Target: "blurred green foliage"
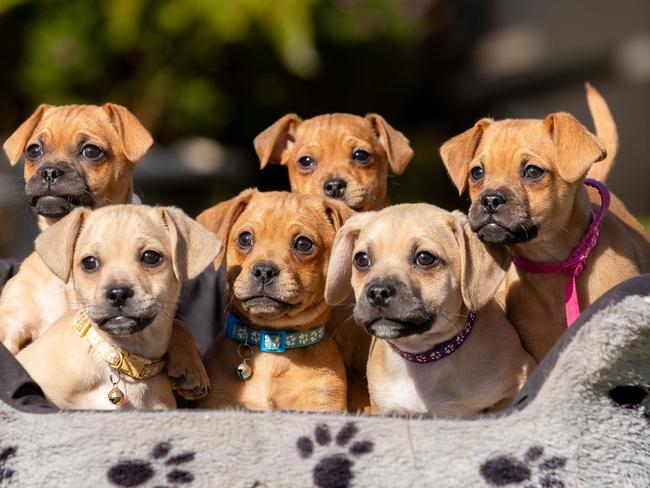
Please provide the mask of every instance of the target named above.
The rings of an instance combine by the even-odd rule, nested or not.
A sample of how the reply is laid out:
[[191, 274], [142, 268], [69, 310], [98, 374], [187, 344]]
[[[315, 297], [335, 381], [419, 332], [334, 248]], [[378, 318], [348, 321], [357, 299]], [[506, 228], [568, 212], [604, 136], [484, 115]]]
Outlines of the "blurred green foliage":
[[357, 0], [68, 0], [0, 0], [0, 25], [4, 34], [20, 39], [14, 61], [13, 88], [29, 106], [45, 101], [56, 104], [114, 100], [129, 106], [158, 137], [169, 139], [196, 134], [216, 136], [229, 125], [239, 105], [234, 98], [243, 95], [230, 73], [233, 69], [257, 79], [256, 90], [281, 102], [282, 81], [274, 72], [300, 79], [312, 79], [328, 68], [319, 50], [319, 43], [368, 43], [382, 38], [398, 43], [415, 42], [426, 32], [422, 12], [431, 1]]

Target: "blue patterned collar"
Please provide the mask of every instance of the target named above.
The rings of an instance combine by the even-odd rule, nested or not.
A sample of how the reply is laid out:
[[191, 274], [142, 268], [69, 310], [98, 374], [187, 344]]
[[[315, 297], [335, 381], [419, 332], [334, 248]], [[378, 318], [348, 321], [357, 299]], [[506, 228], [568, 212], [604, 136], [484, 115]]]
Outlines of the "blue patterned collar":
[[226, 329], [228, 337], [234, 340], [252, 345], [259, 346], [262, 352], [271, 352], [280, 353], [288, 349], [305, 347], [319, 343], [323, 339], [325, 332], [325, 324], [302, 332], [292, 332], [270, 329], [272, 330], [259, 329], [243, 324], [238, 318], [231, 314], [227, 316]]

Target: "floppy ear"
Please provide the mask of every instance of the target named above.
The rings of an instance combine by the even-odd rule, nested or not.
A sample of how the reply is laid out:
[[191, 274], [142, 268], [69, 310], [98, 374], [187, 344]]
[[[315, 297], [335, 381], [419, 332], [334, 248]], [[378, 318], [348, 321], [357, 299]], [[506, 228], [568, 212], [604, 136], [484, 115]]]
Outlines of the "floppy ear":
[[559, 174], [565, 182], [572, 183], [585, 176], [589, 169], [593, 164], [606, 158], [607, 153], [600, 140], [571, 115], [563, 112], [548, 115], [542, 122], [548, 131], [556, 147], [556, 166]]
[[142, 158], [146, 152], [150, 149], [154, 142], [152, 136], [134, 115], [129, 110], [122, 106], [111, 103], [105, 103], [102, 108], [108, 115], [113, 125], [116, 129], [121, 139], [123, 152], [129, 161], [135, 162]]
[[328, 303], [334, 305], [342, 302], [349, 296], [352, 291], [351, 281], [353, 252], [355, 244], [360, 232], [377, 212], [367, 212], [359, 213], [350, 218], [338, 231], [335, 239], [330, 257], [326, 282], [325, 293], [325, 298]]
[[73, 264], [75, 245], [83, 223], [91, 211], [88, 208], [78, 207], [71, 212], [61, 220], [50, 226], [39, 235], [35, 242], [35, 250], [46, 265], [53, 273], [62, 280], [67, 283], [70, 276]]
[[251, 188], [243, 191], [237, 196], [203, 211], [196, 220], [207, 229], [214, 233], [220, 238], [222, 245], [222, 252], [218, 255], [214, 261], [215, 268], [219, 267], [225, 257], [230, 231], [234, 223], [244, 210], [254, 195], [259, 192], [255, 189]]
[[222, 243], [219, 237], [191, 218], [180, 209], [172, 207], [155, 208], [160, 214], [168, 229], [171, 241], [172, 260], [174, 272], [179, 282], [187, 281], [199, 275], [221, 251]]
[[291, 113], [283, 116], [273, 124], [255, 137], [254, 142], [254, 146], [260, 162], [260, 168], [262, 169], [270, 162], [278, 164], [282, 164], [282, 153], [287, 148], [289, 141], [293, 142], [293, 138], [295, 130], [302, 120], [297, 114]]
[[22, 123], [10, 137], [4, 143], [3, 148], [10, 162], [11, 166], [15, 166], [24, 152], [26, 143], [32, 136], [34, 131], [41, 120], [45, 111], [51, 107], [50, 105], [42, 104], [36, 110], [26, 121]]
[[469, 171], [469, 165], [475, 154], [482, 137], [484, 129], [494, 121], [488, 117], [480, 120], [470, 129], [448, 140], [441, 146], [440, 151], [441, 157], [449, 175], [452, 181], [461, 195], [465, 189]]
[[356, 214], [355, 211], [342, 202], [327, 198], [323, 198], [322, 200], [328, 220], [329, 220], [336, 231], [340, 229], [349, 218]]
[[386, 120], [379, 114], [371, 113], [365, 116], [379, 137], [379, 141], [383, 147], [387, 155], [389, 164], [394, 174], [399, 175], [403, 173], [413, 156], [414, 152], [410, 145], [408, 138], [388, 124]]
[[459, 211], [453, 211], [452, 216], [452, 226], [459, 244], [460, 250], [461, 280], [461, 288], [463, 300], [468, 309], [475, 312], [484, 307], [495, 295], [499, 287], [505, 278], [511, 263], [511, 257], [505, 246], [490, 246], [482, 243], [470, 229], [468, 220], [466, 215]]

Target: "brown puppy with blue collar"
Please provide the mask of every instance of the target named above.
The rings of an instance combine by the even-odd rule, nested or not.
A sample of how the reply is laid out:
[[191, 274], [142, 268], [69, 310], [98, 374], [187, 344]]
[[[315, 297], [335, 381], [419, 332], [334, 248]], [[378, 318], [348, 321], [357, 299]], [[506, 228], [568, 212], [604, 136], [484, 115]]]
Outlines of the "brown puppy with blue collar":
[[[75, 208], [82, 207], [94, 209], [113, 204], [127, 204], [133, 201], [132, 173], [137, 161], [142, 158], [153, 144], [153, 138], [133, 114], [124, 107], [110, 103], [101, 106], [87, 105], [58, 106], [42, 105], [5, 141], [3, 148], [12, 166], [25, 156], [24, 176], [27, 201], [36, 214], [39, 228], [43, 230], [60, 220]], [[73, 284], [63, 282], [51, 272], [36, 253], [32, 253], [22, 264], [18, 273], [7, 282], [0, 297], [0, 341], [13, 354], [35, 340], [59, 317], [75, 306]], [[176, 320], [168, 371], [183, 396], [194, 398], [205, 394], [209, 386], [206, 374], [191, 333], [183, 323]]]
[[[611, 161], [606, 158], [608, 150], [600, 139], [591, 133], [569, 113], [552, 113], [542, 120], [507, 119], [500, 121], [481, 119], [470, 129], [442, 144], [441, 154], [450, 177], [461, 193], [468, 188], [472, 202], [469, 212], [470, 226], [483, 242], [505, 246], [517, 262], [544, 263], [556, 264], [565, 262], [576, 248], [582, 249], [581, 239], [592, 226], [592, 219], [607, 199], [593, 188], [586, 189], [585, 181], [594, 167], [604, 161], [607, 167], [600, 173], [606, 177]], [[611, 194], [611, 206], [598, 225], [600, 236], [594, 249], [580, 261], [584, 267], [576, 278], [578, 307], [584, 308], [616, 284], [638, 274], [650, 272], [650, 239], [641, 225], [615, 196]], [[572, 308], [565, 297], [573, 280], [561, 273], [537, 274], [512, 266], [506, 281], [507, 292], [506, 307], [509, 318], [520, 334], [524, 347], [539, 362], [567, 327]], [[616, 137], [604, 137], [609, 144], [616, 143]]]
[[[378, 210], [387, 206], [387, 183], [389, 168], [396, 176], [403, 173], [413, 157], [414, 153], [406, 136], [394, 128], [379, 114], [370, 113], [364, 117], [343, 113], [321, 115], [304, 120], [295, 114], [286, 114], [254, 138], [254, 145], [262, 169], [269, 163], [280, 164], [287, 167], [292, 192], [319, 195], [340, 201], [356, 211]], [[369, 346], [369, 338], [350, 325], [351, 303], [335, 307], [334, 314], [339, 317], [333, 332], [344, 356], [345, 362], [354, 377], [351, 394], [356, 398], [350, 402], [359, 406], [366, 405], [364, 378]]]
[[469, 228], [466, 216], [459, 212], [451, 213], [427, 204], [402, 204], [374, 212], [361, 213], [348, 220], [338, 233], [330, 261], [326, 291], [328, 303], [336, 303], [346, 298], [352, 286], [356, 299], [354, 317], [358, 325], [375, 337], [368, 362], [368, 383], [373, 410], [390, 413], [465, 416], [507, 407], [536, 363], [523, 349], [518, 336], [494, 296], [505, 276], [511, 261], [503, 248], [491, 249], [479, 241]]
[[[262, 192], [248, 189], [236, 197], [203, 212], [197, 220], [220, 236], [225, 246], [225, 253], [214, 262], [217, 267], [225, 256], [228, 281], [228, 312], [231, 316], [227, 330], [219, 335], [204, 358], [211, 383], [211, 392], [197, 404], [205, 408], [241, 407], [253, 410], [283, 409], [287, 410], [344, 411], [347, 405], [346, 373], [341, 355], [335, 342], [325, 331], [324, 325], [329, 321], [331, 309], [324, 300], [325, 281], [330, 252], [336, 232], [353, 212], [342, 203], [315, 196], [281, 192]], [[264, 344], [269, 353], [261, 350], [260, 341]], [[277, 346], [285, 352], [271, 352]]]

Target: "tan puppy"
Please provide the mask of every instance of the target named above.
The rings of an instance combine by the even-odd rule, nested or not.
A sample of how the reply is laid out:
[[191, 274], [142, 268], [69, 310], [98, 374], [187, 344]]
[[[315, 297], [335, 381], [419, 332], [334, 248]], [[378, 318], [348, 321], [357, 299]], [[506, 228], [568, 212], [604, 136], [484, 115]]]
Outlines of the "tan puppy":
[[405, 170], [413, 155], [408, 139], [400, 132], [391, 127], [379, 114], [369, 114], [364, 117], [348, 114], [336, 113], [317, 116], [304, 121], [295, 114], [287, 114], [266, 129], [255, 138], [254, 144], [262, 169], [270, 162], [287, 166], [292, 191], [338, 199], [357, 211], [376, 210], [387, 205], [387, 178], [389, 165], [395, 174], [399, 175]]
[[[163, 372], [172, 334], [172, 322], [182, 282], [197, 275], [215, 258], [221, 247], [219, 239], [178, 209], [146, 207], [141, 205], [120, 205], [107, 207], [93, 212], [87, 209], [78, 209], [42, 233], [36, 240], [36, 250], [51, 271], [64, 282], [72, 277], [78, 311], [69, 312], [59, 319], [35, 342], [23, 349], [16, 357], [41, 387], [49, 401], [62, 408], [98, 409], [131, 408], [174, 408], [175, 402], [171, 384]], [[125, 371], [143, 358], [151, 362], [147, 368], [135, 373]], [[115, 369], [109, 364], [112, 355], [123, 355], [123, 367]], [[107, 398], [111, 391], [113, 402]]]
[[[482, 119], [472, 128], [446, 142], [441, 148], [442, 157], [452, 180], [461, 193], [468, 187], [472, 202], [469, 213], [470, 226], [484, 242], [505, 245], [512, 255], [534, 262], [563, 262], [571, 255], [590, 224], [591, 212], [597, 212], [601, 204], [600, 196], [591, 187], [588, 193], [583, 181], [594, 164], [607, 157], [602, 142], [568, 113], [554, 113], [541, 120], [502, 120]], [[650, 271], [650, 241], [642, 226], [629, 214], [621, 202], [613, 194], [611, 206], [600, 225], [600, 240], [585, 262], [585, 267], [577, 278], [577, 294], [582, 310], [612, 287], [632, 276]], [[565, 298], [568, 278], [562, 274], [534, 274], [513, 268], [507, 278], [507, 315], [520, 333], [524, 346], [538, 362], [566, 329]]]
[[[354, 216], [339, 230], [330, 262], [326, 290], [327, 302], [334, 303], [346, 298], [351, 283], [357, 302], [353, 312], [356, 322], [376, 338], [368, 362], [368, 381], [372, 408], [380, 412], [463, 416], [507, 407], [535, 365], [534, 361], [523, 349], [517, 334], [494, 297], [506, 274], [510, 261], [505, 249], [490, 250], [476, 238], [469, 228], [466, 216], [459, 212], [451, 213], [427, 204], [405, 204]], [[420, 358], [404, 358], [394, 347], [413, 356], [423, 353]], [[470, 325], [469, 311], [477, 313], [475, 321]]]
[[[308, 331], [318, 335], [330, 317], [330, 308], [324, 301], [325, 282], [330, 251], [337, 230], [353, 212], [343, 204], [320, 197], [280, 192], [261, 193], [254, 190], [246, 190], [236, 197], [203, 212], [197, 220], [220, 236], [226, 247], [225, 255], [229, 290], [229, 313], [238, 318], [247, 329], [249, 338], [264, 328], [274, 336], [281, 330], [287, 334]], [[287, 348], [285, 352], [262, 352], [257, 345], [248, 346], [222, 332], [206, 354], [206, 363], [211, 384], [211, 393], [199, 402], [200, 407], [217, 408], [238, 406], [254, 410], [282, 409], [301, 410], [346, 410], [346, 373], [337, 345], [326, 333], [319, 342], [304, 347]], [[248, 360], [246, 365], [253, 369], [251, 378], [243, 381], [235, 373], [243, 358]], [[220, 266], [221, 255], [214, 264]]]
[[[135, 164], [153, 144], [152, 136], [125, 107], [109, 103], [102, 106], [80, 105], [60, 106], [41, 105], [7, 140], [3, 147], [12, 165], [16, 165], [24, 153], [25, 157], [24, 177], [26, 182], [25, 190], [28, 202], [37, 215], [38, 226], [43, 230], [78, 206], [97, 208], [111, 204], [130, 203], [133, 197], [132, 172]], [[37, 254], [33, 253], [22, 264], [19, 273], [7, 282], [0, 297], [0, 340], [14, 355], [27, 344], [36, 339], [54, 321], [74, 306], [75, 296], [71, 282], [67, 285], [50, 271]], [[177, 382], [179, 393], [190, 398], [206, 394], [208, 386], [207, 377], [191, 334], [181, 322], [176, 322], [174, 328], [175, 339], [168, 372]]]

